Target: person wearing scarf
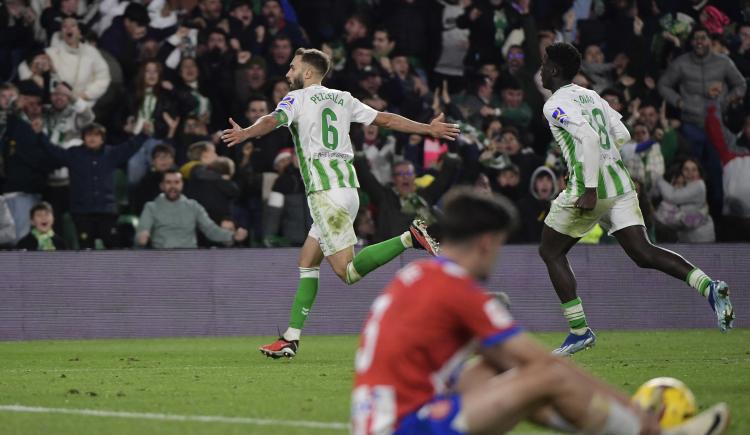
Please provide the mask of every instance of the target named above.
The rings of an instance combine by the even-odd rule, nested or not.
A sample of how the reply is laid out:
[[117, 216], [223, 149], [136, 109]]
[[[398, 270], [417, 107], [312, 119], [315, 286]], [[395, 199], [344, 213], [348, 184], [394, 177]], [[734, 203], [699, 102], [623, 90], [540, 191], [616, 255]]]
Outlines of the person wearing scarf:
[[41, 202], [32, 207], [30, 214], [32, 228], [30, 232], [18, 242], [16, 248], [31, 251], [48, 251], [63, 250], [67, 249], [65, 241], [60, 237], [56, 235], [52, 228], [54, 224], [54, 213], [51, 205], [46, 202]]

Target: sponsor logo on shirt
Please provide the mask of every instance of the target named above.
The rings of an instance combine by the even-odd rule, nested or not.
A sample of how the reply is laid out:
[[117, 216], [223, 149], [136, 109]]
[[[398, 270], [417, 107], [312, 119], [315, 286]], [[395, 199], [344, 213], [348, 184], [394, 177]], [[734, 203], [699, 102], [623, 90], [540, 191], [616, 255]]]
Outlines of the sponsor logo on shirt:
[[287, 109], [291, 109], [291, 107], [294, 103], [295, 99], [293, 96], [287, 95], [287, 96], [283, 98], [279, 104], [279, 107], [286, 107]]

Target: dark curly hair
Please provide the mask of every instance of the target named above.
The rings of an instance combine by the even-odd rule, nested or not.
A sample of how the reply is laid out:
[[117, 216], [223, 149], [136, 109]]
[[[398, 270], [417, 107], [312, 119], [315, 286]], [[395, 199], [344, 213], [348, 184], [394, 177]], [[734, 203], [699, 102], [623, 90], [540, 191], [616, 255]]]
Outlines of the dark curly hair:
[[566, 43], [556, 43], [549, 46], [545, 49], [548, 59], [561, 68], [562, 79], [571, 80], [579, 71], [581, 63], [581, 54], [573, 45]]

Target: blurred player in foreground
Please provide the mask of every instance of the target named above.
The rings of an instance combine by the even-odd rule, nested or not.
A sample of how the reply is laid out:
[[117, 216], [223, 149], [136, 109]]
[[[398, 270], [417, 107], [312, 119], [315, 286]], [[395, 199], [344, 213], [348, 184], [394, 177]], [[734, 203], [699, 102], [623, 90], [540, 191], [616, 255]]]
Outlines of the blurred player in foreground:
[[[370, 315], [362, 333], [355, 361], [356, 375], [352, 399], [352, 433], [356, 435], [371, 434], [442, 434], [504, 433], [526, 419], [557, 430], [590, 434], [634, 435], [641, 434], [705, 434], [715, 424], [716, 434], [722, 433], [730, 418], [726, 404], [718, 404], [673, 430], [661, 431], [655, 416], [644, 412], [632, 405], [627, 396], [584, 372], [568, 360], [551, 354], [520, 329], [506, 309], [477, 282], [490, 276], [500, 249], [516, 224], [516, 210], [506, 199], [455, 188], [445, 198], [440, 258], [415, 262], [402, 269], [394, 280], [372, 304]], [[479, 354], [477, 358], [465, 365], [467, 358]]]
[[729, 289], [725, 281], [713, 280], [702, 271], [674, 252], [655, 246], [649, 241], [634, 185], [617, 149], [630, 139], [630, 134], [621, 120], [621, 115], [594, 91], [573, 84], [572, 80], [580, 68], [581, 56], [575, 47], [566, 43], [557, 43], [546, 48], [546, 54], [541, 70], [542, 85], [553, 93], [542, 109], [567, 164], [569, 176], [566, 190], [555, 199], [545, 220], [539, 252], [546, 266], [570, 328], [570, 334], [556, 352], [567, 356], [594, 345], [596, 338], [587, 323], [581, 300], [577, 295], [575, 277], [566, 257], [569, 250], [598, 222], [614, 236], [627, 254], [639, 267], [655, 269], [686, 282], [707, 299], [717, 318], [719, 328], [723, 333], [732, 328], [735, 316], [729, 297]]
[[353, 284], [372, 271], [396, 257], [409, 247], [424, 249], [435, 256], [439, 246], [429, 235], [423, 222], [417, 219], [402, 235], [365, 248], [355, 257], [353, 247], [357, 241], [353, 224], [359, 209], [358, 182], [352, 162], [354, 154], [349, 135], [350, 122], [373, 124], [401, 132], [425, 135], [453, 141], [459, 132], [458, 125], [444, 123], [442, 113], [429, 124], [415, 122], [395, 114], [379, 112], [362, 103], [348, 92], [326, 88], [320, 84], [330, 68], [330, 58], [317, 49], [297, 49], [286, 76], [291, 89], [271, 114], [263, 116], [251, 126], [243, 129], [230, 118], [232, 128], [224, 131], [222, 137], [229, 147], [266, 134], [277, 128], [285, 125], [291, 132], [314, 224], [301, 250], [299, 262], [300, 279], [290, 316], [289, 327], [278, 340], [259, 349], [264, 355], [275, 358], [296, 356], [298, 349], [301, 331], [317, 294], [320, 264], [325, 256], [338, 277], [348, 284]]

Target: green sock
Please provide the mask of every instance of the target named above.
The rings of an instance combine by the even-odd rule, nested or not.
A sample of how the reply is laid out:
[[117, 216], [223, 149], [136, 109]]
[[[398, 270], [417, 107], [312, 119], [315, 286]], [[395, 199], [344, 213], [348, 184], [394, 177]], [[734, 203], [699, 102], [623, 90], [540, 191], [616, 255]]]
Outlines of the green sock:
[[390, 261], [405, 251], [406, 247], [405, 236], [401, 235], [377, 244], [366, 247], [357, 254], [347, 268], [347, 283], [352, 284], [358, 281], [363, 277], [374, 270]]
[[695, 268], [689, 272], [686, 278], [686, 282], [692, 287], [698, 290], [699, 294], [707, 298], [707, 290], [711, 282], [711, 280], [703, 271], [698, 268]]
[[319, 267], [311, 268], [304, 268], [300, 267], [300, 279], [290, 315], [289, 327], [301, 330], [313, 305], [318, 290], [319, 276]]
[[561, 304], [563, 309], [564, 316], [569, 323], [570, 331], [575, 334], [581, 335], [585, 333], [586, 329], [588, 328], [580, 297], [578, 297], [570, 301]]

